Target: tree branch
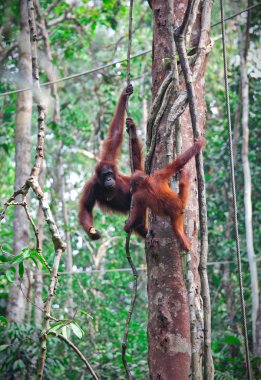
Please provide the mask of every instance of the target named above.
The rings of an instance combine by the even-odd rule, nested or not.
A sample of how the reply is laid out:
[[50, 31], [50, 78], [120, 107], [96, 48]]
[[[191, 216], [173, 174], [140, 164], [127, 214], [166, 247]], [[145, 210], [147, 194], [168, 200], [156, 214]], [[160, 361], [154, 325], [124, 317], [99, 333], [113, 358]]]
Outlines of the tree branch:
[[151, 140], [153, 132], [153, 125], [159, 110], [161, 106], [162, 101], [166, 91], [171, 81], [172, 77], [172, 73], [170, 72], [161, 84], [161, 85], [155, 98], [151, 107], [150, 113], [147, 124], [147, 140], [146, 145], [147, 143], [147, 148], [148, 150], [151, 144]]
[[[47, 77], [50, 82], [55, 81], [57, 79], [56, 74], [55, 68], [54, 68], [51, 49], [48, 31], [47, 28], [46, 21], [41, 10], [41, 8], [38, 0], [34, 0], [34, 2], [37, 14], [39, 18], [40, 26], [43, 38], [44, 46], [45, 51], [47, 60], [48, 62], [45, 68], [46, 73]], [[60, 109], [59, 98], [57, 88], [57, 84], [53, 83], [51, 89], [52, 87], [52, 93], [54, 100], [54, 106], [53, 119], [54, 123], [59, 125], [60, 123]]]
[[18, 48], [18, 44], [13, 44], [8, 50], [4, 50], [0, 55], [0, 63], [2, 63], [11, 55], [14, 50]]
[[195, 23], [199, 4], [201, 0], [194, 0], [192, 4], [191, 10], [189, 16], [186, 28], [186, 37], [185, 35], [186, 45], [188, 47], [190, 47], [191, 37], [192, 29]]
[[197, 10], [199, 1], [197, 0], [189, 0], [183, 20], [182, 24], [181, 25], [178, 29], [178, 34], [181, 36], [186, 37], [187, 35], [188, 29], [191, 29], [194, 23], [195, 19], [195, 14]]
[[151, 165], [152, 159], [154, 152], [156, 146], [157, 138], [158, 127], [164, 113], [171, 97], [173, 89], [173, 82], [171, 81], [165, 91], [162, 102], [160, 105], [160, 108], [157, 113], [153, 125], [153, 132], [149, 150], [146, 157], [145, 164], [145, 170], [147, 174], [149, 174], [151, 169]]
[[56, 25], [64, 21], [72, 21], [78, 25], [82, 29], [85, 31], [85, 28], [81, 24], [77, 18], [71, 13], [72, 9], [78, 4], [79, 0], [76, 0], [72, 2], [68, 9], [64, 11], [63, 15], [62, 15], [59, 17], [48, 22], [47, 21], [47, 26], [48, 28]]
[[[175, 46], [173, 25], [174, 19], [174, 5], [173, 0], [168, 0], [169, 13], [168, 22], [168, 27], [170, 46], [171, 71], [172, 76], [173, 88], [173, 96], [175, 100], [180, 94], [180, 79], [178, 66], [177, 61], [176, 46]], [[169, 162], [173, 161], [174, 155], [174, 136], [175, 134], [176, 150], [177, 155], [181, 153], [181, 125], [179, 116], [173, 119], [169, 117], [170, 113], [169, 112], [166, 124], [166, 130], [167, 152], [168, 160]]]
[[93, 369], [90, 364], [85, 357], [77, 347], [68, 339], [62, 335], [61, 334], [57, 334], [53, 332], [50, 332], [48, 333], [56, 336], [61, 340], [63, 341], [73, 349], [84, 363], [92, 376], [94, 380], [99, 380], [98, 376], [95, 373]]
[[56, 0], [48, 6], [45, 12], [46, 15], [50, 13], [52, 9], [56, 7], [59, 3], [60, 2], [62, 1], [60, 0]]

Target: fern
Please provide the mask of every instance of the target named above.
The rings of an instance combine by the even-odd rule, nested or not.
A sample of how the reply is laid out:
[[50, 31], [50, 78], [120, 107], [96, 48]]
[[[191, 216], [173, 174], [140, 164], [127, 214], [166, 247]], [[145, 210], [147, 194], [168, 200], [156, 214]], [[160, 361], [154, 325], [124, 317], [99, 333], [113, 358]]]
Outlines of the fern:
[[235, 380], [234, 376], [232, 375], [228, 372], [222, 372], [218, 370], [215, 370], [215, 374], [214, 379], [217, 380]]

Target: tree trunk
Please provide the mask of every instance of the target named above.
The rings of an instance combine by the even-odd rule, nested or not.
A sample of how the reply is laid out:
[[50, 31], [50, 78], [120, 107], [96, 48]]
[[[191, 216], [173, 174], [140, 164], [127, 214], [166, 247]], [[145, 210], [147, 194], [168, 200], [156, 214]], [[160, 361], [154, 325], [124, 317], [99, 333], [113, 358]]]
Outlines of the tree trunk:
[[[260, 358], [261, 356], [261, 292], [259, 292], [259, 307], [257, 315], [256, 326], [256, 333], [255, 348], [254, 352], [255, 356]], [[259, 360], [258, 367], [257, 369], [261, 372], [261, 360]]]
[[[32, 103], [32, 95], [30, 91], [26, 91], [18, 94], [17, 99], [15, 127], [15, 190], [22, 186], [30, 173], [30, 163], [31, 159], [30, 144], [31, 125]], [[27, 0], [20, 0], [20, 23], [21, 31], [19, 39], [19, 70], [21, 81], [21, 87], [26, 87], [30, 86], [32, 77], [31, 66], [31, 54], [29, 28], [28, 21], [27, 4]], [[26, 285], [26, 277], [21, 282], [22, 293], [20, 289], [20, 280], [17, 274], [15, 280], [10, 289], [7, 310], [8, 319], [13, 322], [23, 322], [25, 315], [25, 307], [26, 303], [23, 293], [27, 294]], [[15, 205], [13, 227], [13, 250], [15, 255], [19, 253], [23, 248], [29, 244], [29, 223], [23, 208]]]
[[[146, 241], [146, 255], [148, 271], [148, 290], [149, 310], [148, 329], [149, 351], [149, 379], [154, 380], [187, 380], [191, 374], [193, 379], [202, 379], [201, 361], [203, 341], [202, 318], [203, 312], [200, 297], [200, 278], [198, 268], [199, 263], [198, 246], [198, 227], [199, 223], [198, 208], [198, 189], [195, 163], [194, 159], [187, 164], [190, 172], [190, 199], [186, 211], [186, 232], [192, 242], [192, 248], [190, 252], [191, 262], [190, 267], [193, 279], [192, 293], [193, 305], [188, 301], [188, 292], [184, 278], [184, 267], [177, 239], [172, 231], [169, 218], [158, 217], [149, 213], [149, 231]], [[169, 61], [172, 54], [168, 20], [169, 16], [169, 5], [167, 1], [161, 0], [150, 1], [154, 17], [153, 50], [153, 99], [157, 98], [159, 88], [169, 73], [170, 68]], [[177, 98], [177, 93], [170, 91], [167, 105], [159, 124], [156, 141], [156, 145], [152, 160], [151, 173], [167, 164], [171, 148], [173, 157], [173, 146], [179, 151], [177, 139], [179, 131], [178, 122], [172, 125], [171, 136], [173, 136], [173, 144], [166, 130], [166, 126], [169, 120], [171, 106]], [[200, 129], [204, 129], [206, 108], [205, 101], [205, 58], [204, 58], [194, 82], [196, 94], [197, 109]], [[180, 118], [181, 136], [183, 143], [182, 152], [192, 145], [194, 140], [189, 111], [188, 107]], [[174, 2], [174, 23], [175, 29], [182, 24], [188, 1]], [[193, 46], [198, 45], [200, 34], [200, 19], [202, 15], [200, 8], [197, 14], [197, 19], [193, 29]], [[191, 329], [190, 322], [191, 314], [190, 309], [191, 305], [196, 318]], [[178, 70], [176, 69], [173, 80], [178, 81]], [[198, 368], [193, 374], [192, 355], [194, 363]], [[172, 183], [172, 187], [177, 191], [178, 181]], [[185, 91], [184, 80], [178, 82]], [[191, 344], [191, 334], [195, 334], [193, 340], [193, 348]], [[188, 256], [183, 254], [186, 262]], [[148, 128], [148, 137], [150, 133]]]
[[[240, 50], [240, 69], [241, 89], [240, 94], [242, 109], [242, 132], [243, 137], [242, 146], [242, 157], [244, 181], [244, 196], [245, 218], [246, 239], [247, 247], [247, 252], [250, 271], [252, 304], [252, 327], [253, 345], [255, 348], [256, 334], [256, 324], [259, 301], [258, 292], [259, 294], [258, 286], [258, 282], [256, 258], [254, 250], [252, 219], [252, 209], [251, 194], [252, 190], [250, 166], [248, 157], [249, 135], [249, 83], [247, 71], [247, 62], [249, 39], [250, 15], [248, 12], [248, 18], [243, 33], [238, 23], [239, 46]], [[252, 4], [249, 0], [249, 6]], [[238, 10], [238, 6], [236, 5], [236, 10]]]
[[249, 132], [248, 124], [249, 102], [248, 94], [249, 92], [249, 85], [247, 75], [246, 61], [244, 62], [241, 61], [240, 69], [241, 73], [242, 89], [242, 126], [243, 134], [242, 157], [244, 180], [244, 195], [245, 217], [246, 238], [248, 259], [249, 263], [251, 283], [252, 307], [252, 326], [253, 342], [255, 347], [256, 327], [256, 323], [259, 299], [258, 298], [258, 286], [257, 267], [255, 258], [256, 258], [254, 250], [253, 239], [252, 216], [251, 187], [252, 189], [250, 168], [248, 154]]

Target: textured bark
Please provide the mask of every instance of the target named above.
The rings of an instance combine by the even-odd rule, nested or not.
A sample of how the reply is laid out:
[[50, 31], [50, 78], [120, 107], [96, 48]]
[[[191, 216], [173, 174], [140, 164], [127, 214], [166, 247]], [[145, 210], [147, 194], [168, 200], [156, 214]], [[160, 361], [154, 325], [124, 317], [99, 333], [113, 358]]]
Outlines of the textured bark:
[[[183, 75], [186, 83], [191, 121], [194, 139], [202, 135], [201, 115], [202, 109], [200, 109], [201, 102], [197, 99], [197, 87], [199, 79], [205, 71], [205, 66], [207, 53], [212, 45], [209, 37], [211, 8], [213, 4], [213, 0], [205, 0], [201, 3], [202, 7], [199, 11], [199, 0], [189, 1], [182, 24], [178, 29], [176, 29], [174, 35]], [[201, 287], [201, 294], [203, 302], [204, 322], [204, 329], [202, 326], [200, 307], [201, 302], [196, 291], [194, 295], [194, 309], [198, 305], [199, 310], [198, 315], [198, 325], [196, 327], [193, 306], [193, 298], [191, 294], [191, 289], [197, 289], [192, 280], [196, 279], [196, 275], [193, 271], [191, 259], [187, 258], [189, 265], [189, 269], [187, 273], [187, 277], [189, 285], [189, 299], [191, 332], [192, 354], [192, 379], [201, 379], [200, 360], [199, 356], [203, 337], [204, 373], [204, 379], [211, 380], [214, 378], [214, 373], [213, 362], [211, 354], [211, 315], [210, 298], [207, 271], [208, 239], [207, 212], [206, 200], [204, 168], [202, 151], [195, 157], [198, 186], [198, 200], [199, 216], [200, 238], [200, 261], [199, 268]], [[195, 63], [189, 64], [189, 59], [187, 54], [185, 41], [193, 46], [197, 45]], [[187, 34], [191, 34], [191, 42], [187, 38]], [[201, 25], [199, 30], [199, 14], [201, 19]], [[196, 22], [192, 29], [191, 22]], [[199, 332], [196, 336], [196, 328]]]
[[[149, 372], [151, 380], [186, 380], [190, 377], [191, 365], [191, 347], [188, 296], [186, 286], [184, 282], [180, 251], [177, 240], [171, 229], [169, 219], [160, 217], [150, 214], [149, 219], [149, 232], [146, 241], [146, 254], [148, 270], [148, 287], [149, 309], [148, 334], [149, 344]], [[168, 28], [168, 19], [169, 13], [168, 2], [163, 0], [153, 0], [151, 4], [154, 17], [153, 58], [153, 85], [152, 90], [154, 100], [161, 84], [169, 73], [169, 65], [166, 64], [167, 60], [172, 54], [170, 50], [170, 34]], [[198, 203], [197, 199], [198, 191], [195, 162], [193, 159], [188, 165], [191, 179], [190, 194], [190, 200], [186, 212], [186, 227], [187, 233], [192, 242], [192, 248], [191, 252], [192, 260], [191, 268], [194, 276], [195, 296], [199, 301], [200, 289], [200, 280], [198, 270], [199, 261], [198, 250]], [[172, 92], [167, 106], [159, 123], [156, 142], [156, 147], [152, 160], [152, 173], [156, 170], [163, 167], [167, 164], [167, 158], [170, 153], [168, 149], [168, 140], [166, 132], [166, 126], [171, 107], [176, 99]], [[205, 122], [205, 83], [204, 78], [205, 64], [203, 64], [194, 82], [196, 96], [199, 127], [203, 129]], [[183, 144], [182, 151], [190, 147], [194, 141], [189, 111], [188, 107], [181, 117], [181, 132]], [[178, 3], [174, 2], [175, 27], [180, 26], [187, 6], [187, 1], [182, 1]], [[196, 27], [192, 30], [193, 43], [197, 43], [200, 23], [196, 22]], [[202, 342], [202, 333], [199, 337], [198, 345], [195, 349], [201, 352]], [[171, 185], [177, 190], [177, 181]], [[200, 302], [196, 303], [200, 309]], [[174, 135], [174, 147], [176, 144]]]
[[[30, 170], [30, 143], [31, 125], [32, 103], [32, 96], [30, 91], [22, 92], [17, 95], [15, 130], [15, 189], [20, 188], [28, 177]], [[27, 0], [20, 0], [20, 25], [21, 31], [19, 39], [19, 70], [22, 87], [28, 87], [31, 83], [32, 76], [30, 39], [28, 22], [27, 7]], [[28, 245], [29, 241], [29, 222], [23, 208], [19, 206], [15, 206], [14, 212], [13, 231], [13, 251], [15, 255], [19, 253], [21, 249]], [[17, 274], [15, 281], [10, 288], [7, 309], [7, 315], [9, 320], [13, 322], [23, 322], [25, 315], [25, 299], [19, 287], [20, 281]], [[27, 281], [25, 277], [21, 284], [24, 294], [26, 294]], [[18, 196], [17, 201], [21, 200]]]
[[[187, 293], [183, 278], [182, 268], [177, 245], [168, 220], [150, 215], [150, 224], [149, 237], [146, 242], [146, 254], [148, 270], [148, 287], [149, 309], [148, 334], [149, 344], [149, 367], [150, 379], [188, 379], [190, 368], [190, 357], [191, 353], [189, 315]], [[152, 6], [154, 17], [153, 56], [153, 99], [157, 94], [158, 90], [168, 72], [164, 66], [164, 59], [170, 56], [169, 32], [167, 28], [168, 12], [168, 3], [163, 1], [153, 1]], [[167, 164], [164, 137], [164, 125], [167, 119], [164, 114], [159, 126], [156, 150], [152, 164], [152, 172], [161, 167]]]

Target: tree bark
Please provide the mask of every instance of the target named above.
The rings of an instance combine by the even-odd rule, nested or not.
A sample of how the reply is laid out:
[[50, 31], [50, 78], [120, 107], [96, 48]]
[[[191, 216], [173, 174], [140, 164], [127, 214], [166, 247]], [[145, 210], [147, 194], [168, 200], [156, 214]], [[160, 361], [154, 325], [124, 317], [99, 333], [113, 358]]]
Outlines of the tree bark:
[[[18, 93], [17, 98], [15, 128], [15, 189], [20, 188], [28, 177], [30, 170], [31, 153], [30, 151], [31, 145], [30, 141], [31, 129], [32, 99], [32, 95], [30, 91]], [[21, 31], [19, 39], [19, 70], [21, 81], [21, 86], [26, 87], [30, 86], [32, 80], [31, 57], [30, 38], [28, 22], [27, 4], [27, 0], [20, 0], [20, 25]], [[16, 256], [23, 248], [29, 244], [29, 222], [23, 208], [19, 206], [15, 206], [14, 212], [13, 231], [13, 251]], [[7, 307], [7, 316], [10, 322], [23, 322], [25, 315], [25, 299], [20, 289], [20, 280], [17, 274], [15, 280], [10, 289]], [[26, 277], [21, 282], [21, 286], [25, 295], [27, 293], [26, 286]]]
[[[183, 267], [181, 259], [181, 252], [176, 237], [172, 231], [169, 219], [149, 214], [149, 231], [146, 241], [146, 255], [148, 271], [148, 289], [149, 311], [148, 329], [149, 351], [149, 378], [165, 380], [187, 380], [191, 373], [191, 360], [192, 350], [197, 352], [199, 373], [193, 375], [193, 379], [200, 379], [202, 375], [200, 357], [202, 353], [203, 338], [199, 319], [196, 325], [196, 345], [191, 346], [190, 315], [189, 310], [188, 293], [184, 279]], [[154, 101], [157, 97], [159, 89], [162, 83], [168, 76], [170, 67], [168, 61], [172, 54], [170, 36], [168, 28], [169, 7], [167, 1], [161, 0], [150, 1], [154, 17], [153, 44], [153, 85], [152, 90]], [[193, 274], [194, 301], [198, 308], [197, 319], [199, 314], [203, 314], [199, 301], [200, 293], [200, 280], [198, 268], [199, 263], [198, 246], [198, 188], [195, 161], [191, 160], [188, 164], [191, 182], [190, 189], [190, 198], [186, 213], [186, 226], [187, 234], [192, 242], [192, 249], [190, 253], [192, 260], [191, 270]], [[167, 100], [167, 105], [158, 126], [155, 151], [152, 158], [151, 173], [167, 164], [169, 152], [169, 138], [166, 128], [171, 107], [177, 98], [175, 93], [170, 89], [167, 99], [163, 99], [162, 104]], [[206, 108], [205, 99], [205, 58], [194, 81], [199, 125], [200, 130], [204, 129]], [[194, 139], [188, 107], [181, 116], [181, 136], [183, 143], [182, 152], [190, 147]], [[178, 3], [174, 2], [174, 24], [175, 28], [181, 25], [187, 6], [187, 1], [183, 0]], [[200, 27], [201, 7], [191, 35], [193, 46], [198, 44], [200, 33]], [[177, 146], [177, 130], [175, 131], [173, 146]], [[178, 182], [173, 182], [172, 185], [177, 192]], [[180, 82], [182, 90], [185, 90], [184, 80]], [[178, 124], [170, 126], [177, 128]], [[148, 130], [148, 137], [152, 132]], [[173, 80], [177, 80], [178, 74]]]
[[[256, 338], [255, 342], [254, 353], [256, 357], [261, 357], [261, 292], [259, 292], [259, 307], [257, 315], [256, 326]], [[258, 369], [261, 373], [261, 361], [259, 359], [258, 367]]]
[[249, 263], [251, 283], [252, 307], [252, 326], [253, 342], [255, 347], [256, 329], [256, 323], [259, 299], [258, 298], [258, 283], [256, 259], [254, 249], [253, 238], [252, 215], [252, 205], [251, 196], [252, 190], [250, 166], [248, 156], [249, 132], [248, 124], [249, 104], [249, 85], [247, 75], [246, 61], [241, 61], [240, 67], [242, 86], [242, 126], [243, 134], [242, 157], [244, 180], [244, 195], [245, 217], [246, 238], [248, 259]]
[[247, 74], [247, 62], [242, 56], [242, 51], [240, 54], [241, 58], [240, 71], [242, 86], [242, 126], [243, 134], [242, 157], [244, 180], [244, 194], [245, 216], [246, 239], [247, 247], [247, 253], [249, 265], [251, 282], [252, 308], [252, 326], [253, 342], [255, 347], [256, 333], [256, 323], [258, 307], [258, 284], [256, 258], [254, 249], [252, 215], [252, 206], [251, 195], [252, 191], [251, 174], [248, 156], [249, 132], [248, 124], [249, 104], [249, 84]]
[[[247, 62], [249, 39], [250, 13], [248, 13], [247, 23], [242, 32], [241, 28], [239, 24], [237, 26], [239, 39], [240, 59], [240, 69], [241, 89], [240, 94], [242, 109], [242, 117], [241, 119], [243, 139], [242, 144], [242, 158], [244, 182], [244, 196], [245, 218], [246, 239], [248, 260], [250, 270], [251, 286], [252, 308], [252, 329], [253, 345], [255, 348], [256, 342], [256, 323], [259, 304], [259, 295], [257, 269], [256, 258], [254, 250], [252, 218], [252, 205], [251, 196], [252, 190], [251, 173], [248, 155], [249, 143], [249, 83], [247, 71]], [[251, 1], [249, 1], [247, 6], [251, 6]], [[235, 9], [238, 10], [237, 4], [235, 4]]]

